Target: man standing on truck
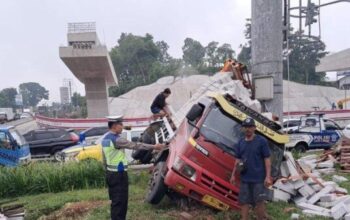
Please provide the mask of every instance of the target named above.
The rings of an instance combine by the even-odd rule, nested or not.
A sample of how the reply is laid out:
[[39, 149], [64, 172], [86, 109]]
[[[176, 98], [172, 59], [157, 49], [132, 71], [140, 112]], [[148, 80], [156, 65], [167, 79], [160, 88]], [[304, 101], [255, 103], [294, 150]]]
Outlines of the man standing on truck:
[[111, 220], [125, 220], [126, 218], [128, 202], [128, 182], [127, 165], [127, 161], [124, 149], [144, 149], [148, 150], [152, 149], [156, 150], [160, 150], [166, 145], [160, 144], [153, 145], [141, 143], [131, 142], [124, 138], [120, 136], [123, 130], [123, 120], [121, 116], [115, 117], [108, 117], [108, 124], [109, 132], [105, 136], [102, 141], [102, 151], [104, 164], [106, 172], [106, 180], [108, 188], [109, 197], [111, 201]]
[[245, 135], [239, 142], [236, 149], [236, 159], [231, 179], [231, 183], [235, 182], [235, 176], [236, 170], [240, 172], [240, 179], [239, 202], [241, 206], [241, 220], [248, 220], [250, 205], [254, 208], [258, 219], [268, 219], [266, 211], [265, 202], [267, 198], [267, 189], [265, 188], [272, 184], [271, 177], [271, 170], [270, 153], [267, 140], [261, 136], [254, 133], [256, 129], [254, 120], [251, 118], [247, 118], [243, 121], [242, 125]]
[[171, 92], [169, 88], [166, 88], [165, 90], [156, 96], [152, 103], [151, 107], [151, 112], [155, 115], [162, 117], [169, 115], [169, 113], [165, 108], [167, 104], [166, 103], [166, 98], [168, 98], [170, 96]]

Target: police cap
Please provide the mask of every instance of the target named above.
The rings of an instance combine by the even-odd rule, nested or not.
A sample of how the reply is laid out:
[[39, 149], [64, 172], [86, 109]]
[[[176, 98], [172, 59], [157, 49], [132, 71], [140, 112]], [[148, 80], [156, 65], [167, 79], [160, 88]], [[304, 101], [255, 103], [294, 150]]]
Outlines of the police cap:
[[108, 122], [117, 123], [122, 123], [123, 121], [123, 116], [121, 115], [117, 115], [119, 116], [107, 116]]

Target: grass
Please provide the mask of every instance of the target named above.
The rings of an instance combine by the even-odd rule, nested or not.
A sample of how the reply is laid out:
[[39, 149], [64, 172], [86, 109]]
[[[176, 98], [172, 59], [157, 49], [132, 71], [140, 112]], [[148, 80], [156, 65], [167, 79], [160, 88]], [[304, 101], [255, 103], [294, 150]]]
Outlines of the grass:
[[[30, 220], [39, 219], [43, 220], [56, 219], [47, 217], [54, 212], [61, 209], [70, 203], [85, 201], [104, 201], [104, 204], [100, 207], [86, 211], [84, 216], [79, 219], [90, 220], [96, 220], [94, 219], [105, 220], [110, 219], [110, 214], [107, 190], [104, 188], [92, 189], [74, 190], [65, 192], [53, 193], [46, 193], [35, 195], [30, 195], [18, 197], [16, 203], [24, 203], [27, 215], [26, 219]], [[161, 220], [180, 219], [180, 212], [187, 211], [175, 204], [166, 197], [159, 205], [155, 206], [150, 205], [144, 202], [144, 197], [146, 193], [149, 174], [146, 171], [138, 172], [130, 172], [129, 175], [130, 184], [128, 214], [127, 218], [134, 220], [150, 220], [159, 219]], [[239, 213], [235, 211], [217, 212], [209, 208], [203, 207], [194, 208], [187, 212], [191, 214], [196, 219], [201, 220], [216, 219], [220, 220], [239, 219]], [[268, 212], [272, 219], [278, 220], [281, 219], [290, 219], [291, 213], [302, 213], [294, 205], [282, 202], [272, 202], [267, 205]], [[350, 183], [342, 183], [345, 188], [350, 189]], [[284, 211], [287, 208], [292, 208], [296, 208], [289, 212]], [[319, 218], [309, 218], [304, 217], [303, 219], [321, 219]]]
[[56, 192], [67, 191], [77, 189], [83, 189], [100, 188], [105, 186], [104, 170], [102, 164], [96, 161], [84, 161], [80, 163], [73, 162], [65, 164], [41, 162], [32, 163], [26, 166], [21, 166], [14, 168], [0, 167], [0, 198], [32, 194], [51, 192]]
[[[91, 220], [100, 219], [98, 220], [110, 219], [109, 202], [107, 191], [105, 187], [103, 170], [100, 170], [100, 165], [93, 162], [89, 162], [76, 165], [67, 164], [67, 167], [56, 164], [51, 164], [41, 163], [32, 167], [28, 167], [18, 170], [6, 170], [7, 174], [15, 181], [19, 181], [11, 188], [15, 189], [28, 181], [32, 184], [46, 183], [45, 187], [35, 187], [43, 191], [51, 190], [51, 193], [40, 193], [36, 195], [27, 195], [34, 193], [34, 191], [26, 192], [24, 196], [17, 197], [16, 203], [23, 203], [27, 212], [26, 219], [30, 220], [39, 219], [43, 220], [56, 219], [67, 219], [65, 218], [52, 218], [52, 212], [64, 212], [69, 203], [75, 203], [83, 201], [91, 202], [102, 201], [102, 205], [96, 208], [90, 208], [87, 210], [83, 210], [84, 215], [79, 218], [73, 218], [71, 219]], [[186, 211], [173, 202], [166, 198], [157, 206], [152, 206], [144, 202], [144, 197], [147, 191], [147, 184], [149, 177], [149, 173], [145, 171], [129, 172], [129, 179], [130, 185], [129, 194], [128, 219], [137, 220], [150, 220], [159, 219], [161, 220], [180, 219], [180, 213], [185, 211], [191, 214], [195, 219], [202, 220], [209, 220], [216, 219], [220, 220], [239, 219], [239, 213], [235, 211], [218, 212], [206, 207], [196, 207]], [[295, 205], [282, 202], [269, 202], [267, 208], [271, 219], [279, 220], [282, 219], [290, 219], [291, 213], [297, 213], [301, 214], [301, 210], [295, 207]], [[350, 191], [350, 182], [348, 181], [338, 184], [342, 187]], [[4, 182], [2, 170], [0, 176], [0, 184], [5, 184], [7, 188], [10, 186]], [[0, 204], [14, 197], [9, 197], [5, 198], [1, 195]], [[301, 215], [301, 219], [323, 219], [318, 217], [312, 218]], [[59, 181], [64, 187], [57, 186], [51, 181]], [[327, 175], [323, 177], [326, 180], [331, 180], [333, 175]], [[350, 180], [350, 174], [339, 174], [349, 179]], [[87, 171], [92, 172], [96, 172], [89, 175], [82, 175]], [[84, 180], [72, 180], [63, 178], [80, 178]], [[33, 175], [35, 180], [26, 180], [32, 177], [29, 175]], [[45, 175], [37, 172], [48, 171]], [[15, 172], [21, 177], [14, 178]], [[90, 178], [99, 180], [91, 182]], [[68, 183], [73, 183], [74, 185], [68, 187]], [[62, 171], [70, 172], [70, 175], [66, 174]], [[0, 192], [5, 193], [1, 186]], [[82, 172], [83, 174], [78, 174], [75, 172]], [[56, 189], [57, 193], [53, 193]]]

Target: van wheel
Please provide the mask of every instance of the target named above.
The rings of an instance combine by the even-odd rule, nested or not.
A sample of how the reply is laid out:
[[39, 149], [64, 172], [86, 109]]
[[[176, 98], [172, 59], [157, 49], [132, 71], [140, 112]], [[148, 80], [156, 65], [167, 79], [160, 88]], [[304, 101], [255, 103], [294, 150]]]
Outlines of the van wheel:
[[147, 202], [154, 205], [159, 203], [167, 192], [167, 187], [164, 182], [163, 173], [163, 171], [166, 165], [166, 163], [162, 161], [162, 162], [157, 163], [153, 170], [151, 180], [150, 178], [149, 185], [149, 190], [146, 196], [146, 202]]
[[302, 153], [306, 151], [307, 150], [307, 146], [306, 148], [305, 144], [299, 143], [295, 146], [295, 151], [299, 152], [303, 152]]
[[55, 151], [53, 156], [55, 161], [57, 162], [61, 162], [62, 160], [61, 151], [57, 150], [58, 151]]

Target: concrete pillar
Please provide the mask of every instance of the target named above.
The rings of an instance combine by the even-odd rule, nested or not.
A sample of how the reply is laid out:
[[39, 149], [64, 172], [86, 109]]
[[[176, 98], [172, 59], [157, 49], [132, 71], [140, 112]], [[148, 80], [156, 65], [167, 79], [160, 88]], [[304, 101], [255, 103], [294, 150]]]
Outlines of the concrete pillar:
[[108, 89], [104, 78], [88, 78], [90, 79], [85, 79], [85, 87], [87, 104], [88, 114], [88, 118], [103, 118], [109, 115], [108, 110]]
[[252, 28], [251, 32], [252, 40], [252, 70], [253, 78], [264, 76], [273, 76], [273, 90], [274, 96], [272, 100], [263, 101], [266, 105], [266, 111], [270, 111], [282, 119], [283, 109], [283, 89], [282, 85], [283, 81], [282, 50], [282, 0], [252, 0]]

